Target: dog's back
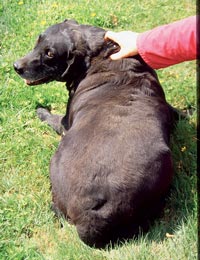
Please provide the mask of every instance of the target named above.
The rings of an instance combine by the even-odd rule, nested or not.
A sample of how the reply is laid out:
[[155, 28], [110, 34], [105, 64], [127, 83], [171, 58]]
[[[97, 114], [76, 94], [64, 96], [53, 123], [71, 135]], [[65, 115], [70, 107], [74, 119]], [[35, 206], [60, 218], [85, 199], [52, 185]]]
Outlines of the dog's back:
[[172, 174], [172, 166], [169, 142], [171, 116], [170, 109], [165, 100], [164, 94], [153, 72], [137, 59], [125, 59], [117, 62], [101, 59], [101, 55], [92, 61], [92, 65], [87, 77], [81, 82], [72, 99], [69, 110], [69, 131], [62, 141], [57, 152], [51, 162], [51, 178], [55, 207], [59, 208], [76, 226], [80, 236], [87, 244], [99, 246], [114, 238], [125, 235], [131, 229], [135, 234], [142, 223], [153, 216], [170, 185]]

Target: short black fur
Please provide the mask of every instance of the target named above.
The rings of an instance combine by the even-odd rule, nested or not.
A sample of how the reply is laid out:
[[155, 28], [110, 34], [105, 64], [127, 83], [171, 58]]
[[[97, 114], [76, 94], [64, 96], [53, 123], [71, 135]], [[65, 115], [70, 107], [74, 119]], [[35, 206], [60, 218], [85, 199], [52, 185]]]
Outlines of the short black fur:
[[44, 108], [39, 108], [37, 112], [41, 120], [45, 121], [63, 136], [59, 146], [51, 161], [50, 174], [52, 188], [53, 206], [56, 211], [60, 212], [76, 226], [80, 238], [87, 244], [91, 246], [101, 247], [116, 239], [130, 237], [138, 233], [139, 229], [147, 226], [148, 221], [156, 216], [169, 189], [173, 173], [171, 154], [169, 146], [170, 137], [173, 121], [173, 111], [166, 101], [164, 93], [155, 73], [139, 56], [113, 61], [108, 56], [120, 49], [116, 44], [104, 41], [104, 29], [86, 25], [80, 25], [75, 21], [67, 20], [62, 23], [51, 26], [40, 36], [34, 50], [13, 64], [15, 69], [25, 80], [28, 85], [36, 85], [55, 80], [66, 82], [70, 94], [65, 117], [53, 115]]

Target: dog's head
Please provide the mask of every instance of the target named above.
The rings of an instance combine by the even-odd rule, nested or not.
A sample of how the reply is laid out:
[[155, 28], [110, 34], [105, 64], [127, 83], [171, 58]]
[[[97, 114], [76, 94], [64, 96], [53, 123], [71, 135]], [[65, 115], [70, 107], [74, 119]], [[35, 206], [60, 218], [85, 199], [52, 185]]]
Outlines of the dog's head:
[[33, 50], [24, 57], [18, 60], [14, 64], [14, 68], [19, 75], [23, 78], [28, 85], [36, 85], [50, 82], [54, 80], [59, 81], [66, 82], [68, 86], [75, 82], [79, 81], [83, 78], [85, 73], [90, 65], [91, 58], [98, 54], [105, 44], [104, 39], [105, 30], [97, 27], [86, 25], [79, 25], [75, 20], [65, 20], [64, 22], [51, 26], [43, 33], [41, 33]]

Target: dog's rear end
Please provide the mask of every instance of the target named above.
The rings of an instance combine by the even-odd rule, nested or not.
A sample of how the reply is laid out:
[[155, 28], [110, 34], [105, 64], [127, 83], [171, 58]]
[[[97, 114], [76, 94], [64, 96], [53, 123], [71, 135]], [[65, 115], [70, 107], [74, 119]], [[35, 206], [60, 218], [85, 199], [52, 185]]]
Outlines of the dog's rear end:
[[[140, 226], [145, 226], [149, 219], [156, 215], [169, 188], [172, 177], [172, 163], [169, 145], [169, 140], [172, 123], [172, 112], [170, 107], [167, 103], [162, 89], [154, 72], [138, 57], [116, 61], [109, 60], [109, 55], [118, 48], [113, 43], [104, 43], [103, 39], [104, 31], [96, 27], [79, 25], [74, 22], [64, 22], [48, 29], [43, 35], [39, 42], [39, 49], [44, 48], [45, 44], [52, 45], [55, 38], [60, 40], [51, 49], [56, 49], [54, 56], [43, 67], [40, 63], [40, 78], [46, 79], [50, 73], [49, 80], [67, 81], [70, 94], [70, 98], [66, 115], [62, 120], [46, 111], [40, 109], [40, 117], [55, 128], [60, 130], [60, 121], [64, 127], [65, 133], [57, 150], [51, 161], [51, 179], [54, 207], [56, 211], [61, 211], [77, 228], [78, 234], [85, 243], [99, 247], [117, 238], [137, 234]], [[29, 80], [28, 83], [37, 81], [39, 76], [33, 70], [30, 65], [24, 65], [22, 70], [27, 72], [20, 75]], [[15, 63], [16, 70], [24, 64], [31, 64], [30, 55]], [[62, 45], [62, 51], [57, 47]]]

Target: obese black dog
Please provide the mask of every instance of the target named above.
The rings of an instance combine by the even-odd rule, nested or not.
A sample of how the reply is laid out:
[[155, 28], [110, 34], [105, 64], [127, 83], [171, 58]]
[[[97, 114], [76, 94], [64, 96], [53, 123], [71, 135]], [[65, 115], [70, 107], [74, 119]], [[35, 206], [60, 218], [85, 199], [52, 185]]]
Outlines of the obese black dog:
[[14, 63], [15, 70], [24, 79], [28, 85], [36, 85], [55, 80], [65, 82], [69, 91], [69, 98], [65, 117], [54, 115], [44, 108], [39, 108], [37, 112], [41, 120], [45, 121], [63, 136], [57, 151], [51, 160], [50, 173], [54, 210], [60, 212], [76, 226], [80, 238], [87, 244], [91, 246], [101, 247], [119, 238], [126, 238], [138, 233], [140, 227], [144, 227], [149, 220], [155, 217], [169, 188], [172, 179], [173, 169], [169, 143], [173, 120], [173, 111], [166, 101], [164, 93], [155, 72], [138, 56], [113, 61], [108, 57], [120, 48], [112, 42], [104, 42], [105, 31], [97, 27], [86, 25], [79, 25], [75, 20], [66, 20], [63, 22], [52, 26], [40, 35], [34, 49], [24, 57]]

